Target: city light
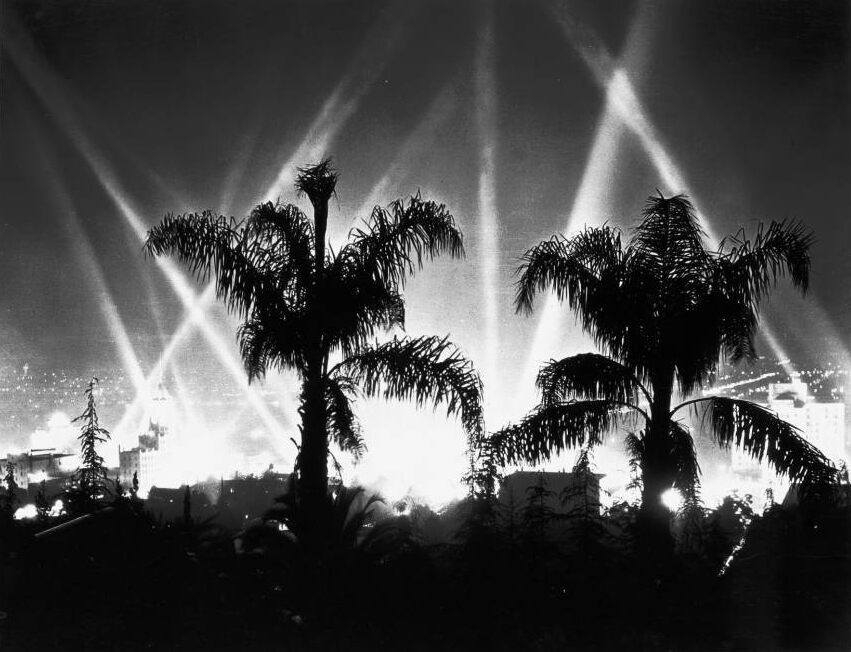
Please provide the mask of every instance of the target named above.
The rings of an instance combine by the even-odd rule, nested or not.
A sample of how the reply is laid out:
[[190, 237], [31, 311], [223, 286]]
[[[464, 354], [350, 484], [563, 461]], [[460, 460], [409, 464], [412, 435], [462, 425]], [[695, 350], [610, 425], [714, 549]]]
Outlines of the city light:
[[17, 508], [14, 514], [14, 519], [18, 520], [29, 519], [33, 519], [37, 517], [38, 513], [35, 504], [31, 503], [18, 508]]
[[[449, 198], [473, 216], [477, 283], [473, 283], [475, 310], [482, 320], [473, 347], [487, 390], [489, 412], [525, 409], [534, 403], [534, 377], [543, 360], [593, 348], [589, 337], [569, 324], [554, 295], [542, 296], [536, 311], [533, 336], [519, 346], [528, 346], [520, 371], [499, 369], [500, 354], [509, 343], [510, 328], [500, 323], [500, 303], [508, 292], [500, 292], [499, 261], [516, 252], [505, 252], [500, 211], [499, 169], [503, 157], [497, 118], [507, 106], [496, 64], [503, 32], [495, 27], [495, 6], [477, 8], [473, 40], [463, 67], [433, 86], [438, 89], [413, 129], [399, 129], [397, 146], [390, 150], [389, 163], [371, 187], [353, 219], [365, 217], [412, 168], [412, 161], [428, 153], [458, 110], [464, 83], [472, 81], [471, 138], [475, 172], [469, 195]], [[132, 383], [132, 392], [114, 430], [119, 441], [143, 429], [153, 388], [167, 378], [183, 417], [187, 435], [202, 441], [212, 433], [209, 416], [194, 404], [178, 359], [194, 333], [199, 332], [254, 415], [271, 435], [270, 450], [291, 456], [290, 437], [297, 434], [297, 401], [292, 377], [271, 373], [262, 389], [246, 383], [244, 369], [230, 335], [236, 323], [215, 312], [215, 285], [211, 282], [199, 289], [181, 265], [169, 257], [147, 261], [165, 277], [184, 310], [179, 322], [168, 333], [158, 311], [157, 289], [147, 275], [150, 307], [161, 341], [153, 366], [140, 358], [141, 347], [125, 322], [131, 316], [111, 290], [93, 243], [74, 211], [67, 212], [63, 222], [97, 300], [96, 305], [113, 341], [124, 376]], [[578, 185], [569, 201], [564, 233], [569, 235], [584, 225], [594, 226], [613, 218], [612, 179], [633, 137], [657, 174], [662, 192], [692, 191], [641, 96], [639, 81], [648, 77], [647, 53], [659, 30], [653, 6], [640, 6], [632, 17], [616, 57], [602, 38], [571, 14], [571, 3], [551, 3], [557, 29], [602, 93], [602, 103]], [[284, 164], [267, 170], [269, 179], [249, 168], [263, 137], [261, 109], [257, 109], [231, 141], [238, 144], [216, 192], [219, 209], [226, 214], [245, 197], [237, 191], [248, 174], [261, 179], [262, 198], [276, 200], [290, 189], [297, 166], [318, 160], [339, 144], [378, 84], [387, 81], [417, 10], [396, 6], [380, 11], [365, 34], [359, 35], [336, 83], [319, 84], [311, 98], [318, 113], [304, 116], [304, 131], [280, 145], [287, 148]], [[12, 16], [3, 27], [4, 50], [52, 119], [86, 162], [136, 244], [146, 238], [149, 220], [143, 216], [144, 197], [130, 193], [129, 175], [108, 159], [105, 138], [94, 139], [93, 120], [81, 121], [68, 81], [47, 64], [41, 50]], [[788, 376], [795, 372], [789, 353], [792, 338], [815, 339], [793, 327], [781, 332], [763, 326], [761, 331]], [[847, 360], [849, 356], [827, 313], [809, 298], [810, 321]], [[47, 175], [57, 211], [73, 205], [56, 169]], [[137, 152], [127, 154], [164, 192], [175, 193]], [[215, 436], [224, 440], [243, 433], [216, 423]], [[709, 219], [701, 214], [710, 240], [718, 240]], [[47, 163], [57, 159], [56, 152], [42, 155]], [[211, 459], [217, 456], [218, 444], [210, 446]]]
[[[8, 2], [0, 22], [0, 218], [3, 290], [0, 319], [0, 640], [1, 649], [381, 649], [851, 649], [847, 615], [851, 439], [851, 352], [847, 242], [850, 26], [844, 3], [663, 2], [379, 0], [375, 2], [59, 2]], [[613, 595], [632, 602], [623, 610], [599, 609]]]
[[662, 494], [661, 499], [664, 506], [672, 512], [677, 513], [682, 507], [684, 502], [682, 494], [676, 488], [672, 488], [667, 490]]

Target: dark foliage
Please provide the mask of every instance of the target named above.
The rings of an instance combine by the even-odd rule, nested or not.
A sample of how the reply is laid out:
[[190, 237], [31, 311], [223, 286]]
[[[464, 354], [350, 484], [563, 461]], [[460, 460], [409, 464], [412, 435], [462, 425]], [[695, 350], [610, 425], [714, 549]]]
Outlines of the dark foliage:
[[96, 408], [95, 391], [98, 384], [98, 378], [92, 378], [85, 389], [86, 409], [73, 421], [81, 423], [79, 436], [81, 465], [75, 473], [68, 488], [64, 492], [65, 508], [68, 513], [75, 515], [92, 512], [105, 504], [104, 500], [110, 493], [110, 484], [103, 458], [98, 451], [98, 446], [109, 440], [110, 436], [108, 431], [100, 426]]

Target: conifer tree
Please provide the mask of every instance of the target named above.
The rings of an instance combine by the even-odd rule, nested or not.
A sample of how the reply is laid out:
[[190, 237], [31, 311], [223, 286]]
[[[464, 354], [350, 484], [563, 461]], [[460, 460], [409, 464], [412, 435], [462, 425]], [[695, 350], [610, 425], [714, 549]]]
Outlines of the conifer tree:
[[81, 423], [81, 432], [78, 437], [81, 447], [81, 464], [74, 476], [71, 489], [65, 494], [71, 503], [72, 512], [90, 512], [96, 510], [98, 501], [108, 493], [108, 480], [103, 458], [97, 451], [98, 445], [111, 439], [109, 432], [100, 426], [95, 404], [95, 389], [99, 382], [94, 376], [89, 382], [85, 391], [87, 405], [82, 414], [73, 421]]
[[18, 486], [15, 480], [16, 463], [9, 461], [6, 466], [6, 472], [4, 477], [5, 489], [2, 506], [4, 512], [11, 516], [14, 514], [18, 501], [17, 492]]

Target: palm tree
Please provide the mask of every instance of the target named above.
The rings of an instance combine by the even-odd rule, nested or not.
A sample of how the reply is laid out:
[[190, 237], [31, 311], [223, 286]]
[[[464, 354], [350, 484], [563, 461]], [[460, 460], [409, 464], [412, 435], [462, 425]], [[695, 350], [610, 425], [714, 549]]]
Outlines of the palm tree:
[[352, 404], [357, 394], [445, 404], [448, 414], [458, 414], [469, 436], [482, 432], [481, 383], [472, 366], [445, 337], [396, 337], [380, 345], [373, 342], [378, 334], [404, 325], [405, 312], [402, 291], [406, 278], [422, 267], [424, 261], [445, 252], [458, 259], [464, 255], [462, 236], [447, 208], [415, 195], [407, 201], [395, 201], [386, 208], [376, 207], [363, 227], [350, 230], [348, 241], [337, 251], [326, 247], [328, 204], [335, 191], [337, 175], [329, 160], [299, 170], [295, 188], [310, 199], [315, 214], [312, 221], [297, 206], [262, 203], [243, 222], [207, 213], [167, 217], [149, 233], [145, 249], [153, 255], [176, 254], [201, 282], [214, 273], [217, 295], [243, 322], [237, 335], [250, 382], [273, 368], [295, 370], [301, 381], [297, 496], [299, 505], [311, 513], [327, 507], [329, 439], [358, 456], [366, 449]]
[[567, 448], [598, 445], [610, 428], [627, 427], [627, 447], [641, 472], [642, 490], [639, 535], [646, 545], [662, 550], [670, 548], [670, 514], [662, 502], [662, 494], [673, 486], [695, 501], [700, 473], [691, 432], [679, 419], [692, 410], [703, 414], [702, 424], [710, 430], [715, 442], [725, 449], [735, 445], [806, 488], [829, 481], [835, 471], [823, 454], [801, 437], [800, 432], [767, 409], [747, 401], [723, 397], [702, 397], [674, 404], [675, 393], [686, 399], [713, 377], [720, 360], [755, 359], [753, 338], [758, 322], [758, 305], [780, 277], [788, 276], [796, 288], [806, 292], [810, 265], [809, 248], [813, 237], [797, 222], [773, 222], [749, 240], [742, 231], [722, 242], [717, 251], [707, 251], [693, 207], [685, 196], [666, 197], [649, 197], [641, 222], [624, 245], [619, 230], [609, 226], [589, 228], [569, 239], [558, 235], [527, 251], [519, 271], [515, 300], [517, 312], [531, 313], [536, 293], [550, 288], [579, 318], [584, 329], [606, 355], [587, 353], [547, 362], [540, 370], [537, 380], [541, 403], [520, 422], [504, 428], [493, 437], [502, 463], [538, 463]]

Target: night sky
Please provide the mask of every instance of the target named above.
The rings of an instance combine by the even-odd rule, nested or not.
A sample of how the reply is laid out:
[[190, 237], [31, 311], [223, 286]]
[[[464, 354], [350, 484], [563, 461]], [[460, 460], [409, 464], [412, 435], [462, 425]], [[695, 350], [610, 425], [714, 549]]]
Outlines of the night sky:
[[[416, 192], [448, 204], [466, 235], [467, 259], [429, 264], [407, 287], [409, 333], [448, 334], [483, 368], [492, 429], [532, 407], [531, 367], [537, 320], [513, 315], [513, 272], [523, 251], [556, 232], [606, 221], [629, 229], [648, 195], [656, 191], [689, 193], [713, 235], [722, 236], [765, 220], [797, 217], [816, 232], [810, 293], [805, 301], [779, 290], [763, 314], [775, 339], [794, 362], [849, 361], [851, 311], [848, 212], [851, 201], [851, 122], [848, 3], [792, 1], [632, 2], [372, 2], [143, 0], [6, 2], [2, 5], [2, 58], [0, 66], [0, 367], [15, 368], [26, 362], [82, 375], [126, 368], [114, 326], [120, 320], [141, 370], [148, 374], [186, 311], [161, 268], [142, 255], [141, 242], [127, 220], [129, 210], [148, 228], [166, 214], [211, 209], [240, 217], [266, 197], [297, 202], [292, 185], [292, 168], [331, 155], [341, 175], [330, 235], [337, 241], [364, 213], [364, 202], [383, 203]], [[430, 415], [412, 419], [401, 435], [385, 416], [411, 415], [410, 409], [368, 407], [363, 419], [376, 475], [396, 465], [426, 437], [442, 438], [421, 461], [426, 473], [447, 478], [463, 468], [461, 426]], [[676, 168], [675, 188], [648, 153], [647, 141], [617, 118], [599, 135], [608, 103], [605, 85], [616, 69], [634, 93], [631, 116]], [[197, 330], [178, 347], [171, 368], [226, 384], [228, 375]], [[587, 347], [570, 319], [561, 316], [557, 340], [538, 342], [539, 359]], [[208, 320], [236, 354], [233, 324], [214, 303]], [[569, 218], [577, 201], [583, 215]], [[281, 392], [295, 391], [285, 378]]]

